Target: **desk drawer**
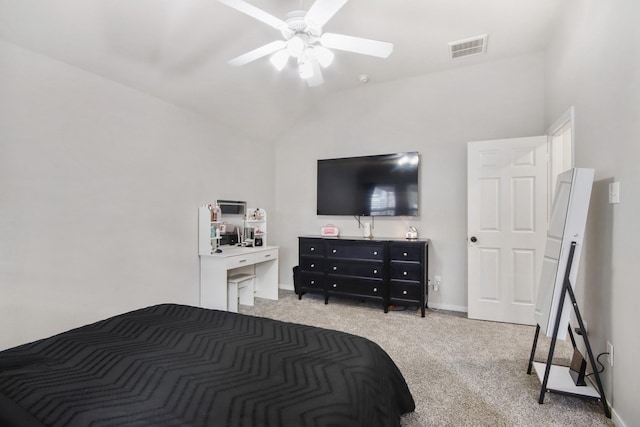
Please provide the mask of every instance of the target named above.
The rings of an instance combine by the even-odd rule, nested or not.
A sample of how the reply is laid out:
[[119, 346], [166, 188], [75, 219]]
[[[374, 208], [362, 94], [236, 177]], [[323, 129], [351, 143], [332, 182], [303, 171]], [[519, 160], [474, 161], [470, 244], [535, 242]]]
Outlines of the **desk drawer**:
[[269, 249], [269, 250], [257, 252], [253, 252], [236, 255], [227, 257], [226, 261], [226, 265], [227, 269], [231, 269], [245, 266], [252, 265], [262, 262], [274, 260], [278, 258], [278, 249]]
[[278, 249], [273, 248], [275, 249], [271, 249], [263, 251], [258, 252], [254, 254], [252, 254], [252, 259], [255, 261], [252, 263], [257, 263], [261, 262], [270, 261], [274, 260], [278, 258]]

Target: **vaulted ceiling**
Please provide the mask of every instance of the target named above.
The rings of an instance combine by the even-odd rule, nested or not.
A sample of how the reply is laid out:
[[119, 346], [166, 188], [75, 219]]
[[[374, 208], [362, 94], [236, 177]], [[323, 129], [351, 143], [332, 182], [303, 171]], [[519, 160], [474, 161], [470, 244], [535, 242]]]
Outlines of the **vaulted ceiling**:
[[[368, 85], [544, 50], [556, 23], [561, 1], [555, 0], [349, 0], [324, 27], [325, 31], [391, 42], [395, 49], [389, 58], [383, 59], [336, 50], [333, 64], [323, 71], [325, 83], [318, 87], [308, 87], [291, 66], [278, 73], [266, 57], [241, 67], [229, 66], [228, 60], [281, 37], [273, 28], [214, 0], [0, 0], [0, 38], [189, 109], [202, 113], [259, 138], [272, 139], [330, 93]], [[454, 60], [449, 59], [448, 43], [488, 33], [488, 53]], [[313, 0], [247, 0], [252, 4], [281, 19], [291, 10], [308, 10]], [[369, 75], [369, 83], [359, 81], [362, 74]]]

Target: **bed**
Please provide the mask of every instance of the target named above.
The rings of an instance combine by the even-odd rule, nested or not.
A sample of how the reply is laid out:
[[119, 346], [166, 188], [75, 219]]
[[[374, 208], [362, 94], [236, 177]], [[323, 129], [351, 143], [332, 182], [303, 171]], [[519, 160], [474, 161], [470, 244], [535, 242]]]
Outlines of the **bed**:
[[370, 340], [341, 332], [240, 314], [173, 304], [162, 304], [129, 312], [48, 338], [0, 352], [0, 425], [7, 426], [243, 426], [400, 426], [400, 416], [415, 409], [414, 401], [402, 375], [387, 353]]

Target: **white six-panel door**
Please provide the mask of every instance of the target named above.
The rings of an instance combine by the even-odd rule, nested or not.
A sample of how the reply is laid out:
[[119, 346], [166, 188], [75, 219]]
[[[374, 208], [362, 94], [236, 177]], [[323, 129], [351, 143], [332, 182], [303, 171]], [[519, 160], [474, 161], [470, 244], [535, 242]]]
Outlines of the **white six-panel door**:
[[547, 137], [540, 136], [522, 138], [469, 142], [468, 148], [468, 318], [534, 325], [534, 312], [547, 228]]

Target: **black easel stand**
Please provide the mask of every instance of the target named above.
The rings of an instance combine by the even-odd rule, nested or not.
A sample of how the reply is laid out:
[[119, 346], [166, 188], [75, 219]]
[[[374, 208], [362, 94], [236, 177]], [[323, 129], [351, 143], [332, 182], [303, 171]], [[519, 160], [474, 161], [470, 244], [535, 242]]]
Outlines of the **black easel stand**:
[[[575, 240], [571, 245], [563, 282], [563, 290], [561, 294], [554, 326], [553, 334], [551, 338], [550, 349], [548, 354], [544, 376], [542, 382], [540, 394], [538, 402], [542, 405], [546, 391], [585, 398], [589, 398], [601, 401], [606, 416], [611, 419], [611, 413], [605, 397], [604, 391], [597, 368], [596, 364], [586, 331], [575, 297], [569, 278], [575, 250], [576, 246]], [[583, 395], [578, 391], [574, 393], [565, 391], [555, 390], [547, 387], [551, 370], [554, 352], [566, 295], [568, 292], [582, 334], [600, 397], [595, 397]], [[529, 362], [527, 373], [531, 375], [540, 327], [538, 323], [536, 330]], [[576, 344], [570, 326], [569, 331], [574, 349]]]

